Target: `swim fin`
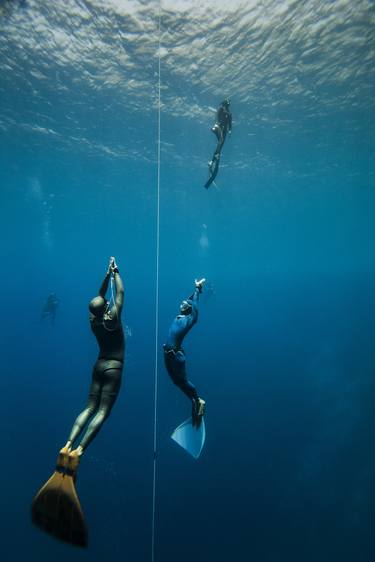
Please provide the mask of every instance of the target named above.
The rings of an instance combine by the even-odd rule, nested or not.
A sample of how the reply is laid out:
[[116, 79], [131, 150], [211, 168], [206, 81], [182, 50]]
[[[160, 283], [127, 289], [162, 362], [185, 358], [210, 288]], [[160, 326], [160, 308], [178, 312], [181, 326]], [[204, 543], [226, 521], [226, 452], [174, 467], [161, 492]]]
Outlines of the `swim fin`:
[[32, 522], [37, 526], [46, 532], [61, 540], [78, 546], [85, 547], [88, 543], [88, 535], [83, 513], [75, 487], [76, 476], [79, 462], [79, 456], [69, 453], [67, 449], [62, 449], [59, 454], [57, 461], [56, 470], [36, 495], [32, 503]]
[[213, 184], [218, 172], [219, 167], [217, 162], [214, 170], [207, 181], [204, 185], [204, 186], [207, 190], [209, 188], [211, 184]]
[[204, 185], [204, 186], [207, 190], [214, 181], [215, 180], [218, 173], [219, 168], [220, 156], [220, 150], [219, 152], [217, 148], [212, 159], [209, 163], [209, 178]]
[[199, 427], [194, 427], [192, 418], [190, 417], [175, 429], [171, 436], [174, 441], [188, 452], [192, 456], [196, 459], [198, 459], [204, 446], [206, 433], [205, 428], [204, 417], [201, 421]]

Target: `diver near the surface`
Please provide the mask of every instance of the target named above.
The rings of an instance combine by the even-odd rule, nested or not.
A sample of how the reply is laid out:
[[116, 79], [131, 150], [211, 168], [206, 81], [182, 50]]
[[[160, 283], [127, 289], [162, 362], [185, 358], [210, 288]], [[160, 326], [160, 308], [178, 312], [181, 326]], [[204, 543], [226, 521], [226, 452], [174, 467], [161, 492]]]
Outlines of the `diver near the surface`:
[[[34, 498], [32, 509], [32, 519], [34, 523], [49, 533], [67, 542], [80, 546], [87, 546], [87, 531], [83, 514], [75, 488], [75, 484], [80, 458], [108, 417], [119, 393], [121, 383], [125, 349], [125, 339], [121, 319], [124, 297], [124, 288], [115, 259], [111, 257], [107, 272], [97, 295], [89, 304], [91, 329], [99, 345], [99, 354], [93, 369], [91, 386], [87, 406], [79, 415], [75, 421], [66, 444], [60, 451], [55, 472]], [[111, 296], [108, 302], [105, 297], [110, 284]], [[78, 446], [72, 451], [74, 444], [83, 432]]]
[[199, 281], [195, 279], [195, 291], [187, 300], [183, 300], [180, 306], [180, 313], [173, 321], [169, 330], [167, 341], [164, 345], [164, 360], [167, 371], [175, 385], [179, 387], [192, 402], [192, 421], [194, 426], [199, 428], [205, 411], [205, 401], [199, 397], [196, 387], [188, 380], [186, 372], [186, 362], [185, 353], [182, 347], [183, 339], [198, 320], [198, 306], [199, 296], [203, 289], [205, 278]]
[[209, 178], [205, 185], [207, 189], [214, 181], [218, 173], [221, 153], [227, 134], [231, 134], [232, 128], [232, 114], [230, 110], [230, 102], [227, 97], [220, 105], [217, 111], [215, 123], [211, 130], [215, 135], [217, 139], [217, 144], [212, 159], [209, 163]]
[[47, 318], [49, 318], [52, 324], [54, 324], [55, 323], [56, 313], [57, 308], [60, 302], [61, 301], [57, 298], [56, 293], [50, 293], [47, 298], [42, 310], [41, 318], [40, 320], [41, 322]]

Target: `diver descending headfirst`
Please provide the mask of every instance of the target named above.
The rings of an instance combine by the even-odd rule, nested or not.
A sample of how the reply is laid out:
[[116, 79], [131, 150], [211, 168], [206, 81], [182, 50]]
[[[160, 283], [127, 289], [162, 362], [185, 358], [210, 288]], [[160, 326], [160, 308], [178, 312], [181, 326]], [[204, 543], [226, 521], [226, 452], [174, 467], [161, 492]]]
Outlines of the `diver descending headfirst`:
[[207, 189], [214, 181], [218, 173], [221, 154], [221, 151], [225, 141], [227, 133], [231, 134], [232, 128], [232, 114], [229, 109], [230, 103], [229, 99], [225, 98], [217, 110], [216, 121], [211, 130], [215, 135], [217, 139], [217, 145], [213, 155], [212, 160], [208, 163], [209, 169], [209, 178], [205, 184]]
[[180, 314], [176, 316], [171, 325], [166, 343], [164, 345], [164, 358], [167, 371], [175, 385], [179, 387], [192, 402], [192, 423], [194, 427], [199, 428], [205, 411], [205, 401], [200, 398], [195, 386], [187, 379], [185, 353], [182, 346], [183, 339], [198, 320], [198, 306], [199, 296], [203, 289], [205, 279], [195, 280], [195, 291], [187, 300], [183, 300], [180, 306]]
[[[49, 533], [67, 542], [81, 546], [87, 546], [87, 531], [82, 511], [75, 488], [78, 466], [82, 455], [97, 434], [108, 417], [120, 391], [125, 351], [125, 338], [121, 320], [124, 297], [124, 288], [115, 259], [112, 257], [98, 294], [89, 304], [91, 329], [99, 345], [99, 355], [93, 369], [91, 385], [86, 408], [81, 412], [75, 421], [66, 444], [60, 451], [55, 472], [35, 497], [32, 507], [32, 518], [34, 523]], [[110, 301], [105, 298], [109, 285], [111, 290]], [[78, 446], [72, 451], [74, 444], [83, 432]]]

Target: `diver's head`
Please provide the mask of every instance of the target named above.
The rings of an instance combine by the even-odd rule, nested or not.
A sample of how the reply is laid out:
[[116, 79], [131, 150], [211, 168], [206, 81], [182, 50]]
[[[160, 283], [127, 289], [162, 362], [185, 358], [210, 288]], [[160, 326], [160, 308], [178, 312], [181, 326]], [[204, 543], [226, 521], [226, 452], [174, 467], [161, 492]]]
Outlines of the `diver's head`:
[[230, 102], [229, 98], [225, 98], [222, 103], [222, 106], [227, 107], [229, 107], [230, 103]]
[[184, 300], [181, 303], [180, 308], [180, 312], [182, 315], [186, 315], [190, 314], [192, 310], [192, 306], [191, 305], [188, 301]]
[[89, 305], [89, 309], [92, 314], [97, 317], [99, 317], [103, 316], [106, 310], [107, 306], [107, 302], [103, 297], [99, 296], [97, 296], [90, 301]]

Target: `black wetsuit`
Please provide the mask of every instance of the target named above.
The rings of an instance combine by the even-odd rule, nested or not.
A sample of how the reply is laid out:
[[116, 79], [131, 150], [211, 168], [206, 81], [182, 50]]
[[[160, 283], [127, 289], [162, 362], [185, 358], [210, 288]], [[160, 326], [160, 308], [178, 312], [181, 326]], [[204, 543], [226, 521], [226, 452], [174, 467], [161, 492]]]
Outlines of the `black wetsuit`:
[[[82, 431], [88, 422], [92, 418], [82, 439], [80, 444], [84, 450], [94, 438], [109, 415], [120, 390], [125, 351], [125, 338], [121, 320], [121, 313], [123, 302], [123, 285], [119, 274], [115, 272], [116, 296], [115, 303], [112, 307], [110, 312], [106, 312], [101, 318], [90, 313], [90, 324], [99, 346], [99, 355], [93, 369], [92, 380], [87, 406], [76, 419], [69, 437], [69, 441], [74, 442]], [[104, 297], [109, 280], [109, 276], [103, 282], [100, 294]]]
[[198, 310], [199, 290], [198, 287], [187, 301], [191, 306], [191, 310], [190, 314], [184, 315], [179, 315], [174, 319], [170, 328], [167, 340], [164, 346], [164, 359], [166, 368], [173, 382], [177, 386], [192, 400], [193, 404], [197, 401], [199, 397], [195, 386], [187, 379], [186, 368], [186, 360], [185, 353], [182, 347], [182, 341], [186, 335], [198, 320]]
[[212, 131], [216, 136], [218, 142], [211, 161], [209, 165], [209, 172], [210, 176], [205, 185], [207, 189], [216, 178], [219, 168], [221, 152], [223, 146], [228, 132], [232, 130], [232, 115], [227, 105], [222, 103], [219, 107], [217, 111], [216, 121]]

